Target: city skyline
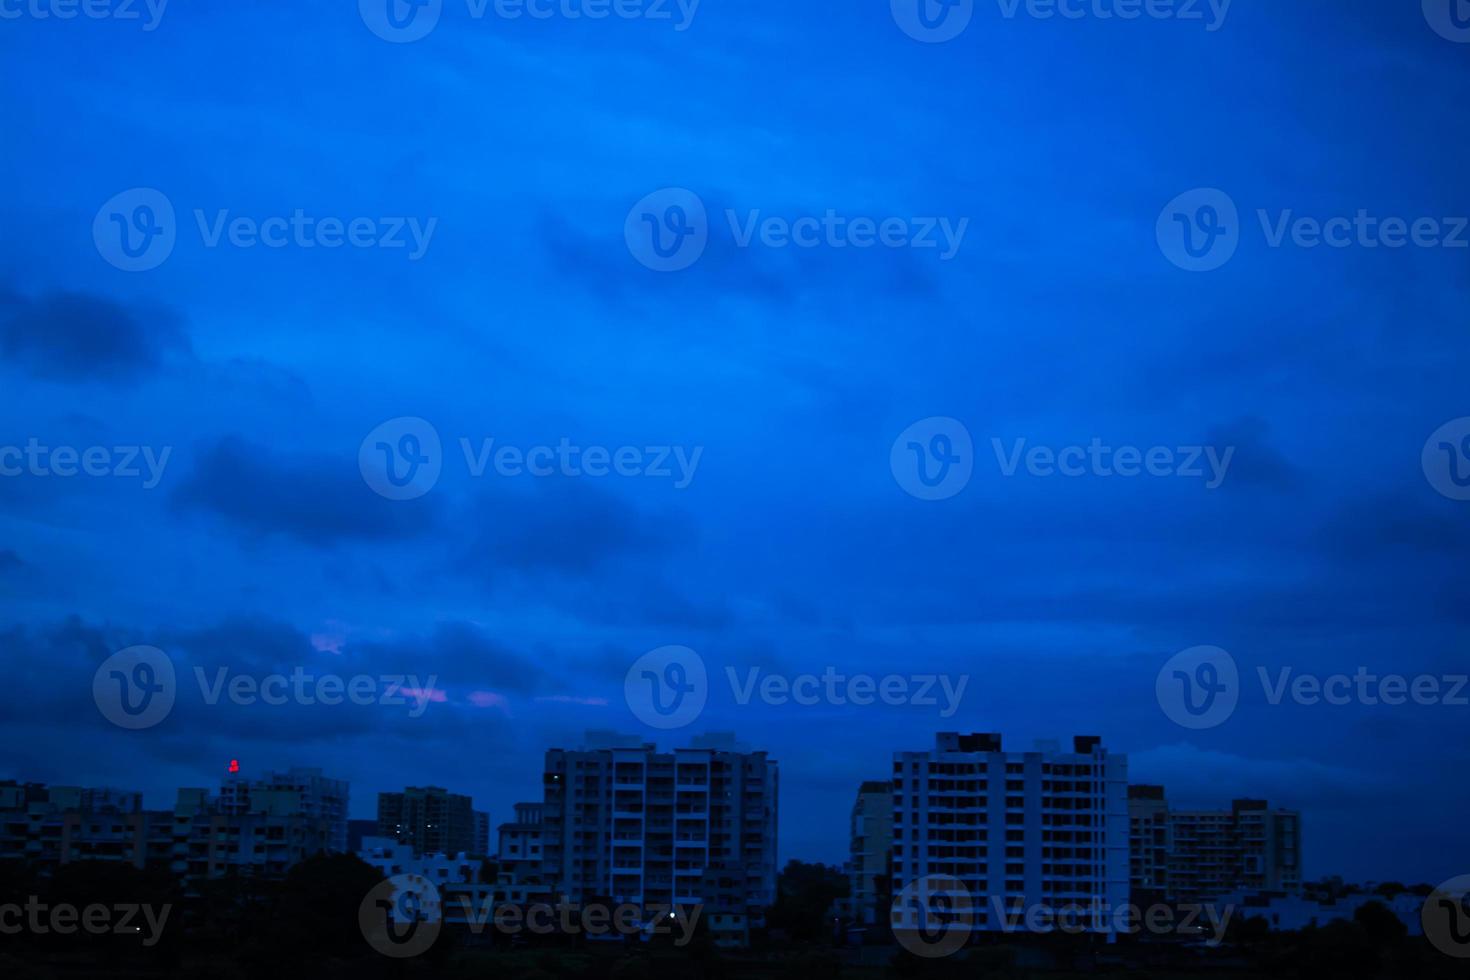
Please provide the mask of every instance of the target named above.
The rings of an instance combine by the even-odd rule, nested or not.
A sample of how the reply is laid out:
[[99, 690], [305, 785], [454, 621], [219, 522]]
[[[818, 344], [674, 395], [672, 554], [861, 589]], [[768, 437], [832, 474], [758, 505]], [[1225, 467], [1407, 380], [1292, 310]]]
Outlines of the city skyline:
[[[213, 786], [232, 759], [250, 774], [313, 766], [351, 783], [355, 818], [383, 791], [445, 786], [500, 821], [536, 793], [543, 750], [604, 728], [668, 745], [728, 730], [782, 762], [781, 855], [841, 865], [853, 792], [942, 731], [1004, 732], [1010, 745], [1093, 734], [1181, 808], [1259, 797], [1303, 815], [1307, 876], [1438, 882], [1470, 873], [1467, 618], [1470, 589], [1469, 190], [1463, 105], [1470, 82], [1461, 3], [1192, 4], [1199, 15], [1049, 15], [1027, 2], [944, 5], [914, 4], [662, 3], [669, 16], [509, 17], [491, 3], [385, 4], [136, 6], [143, 19], [44, 16], [59, 0], [0, 10], [7, 150], [0, 164], [0, 657], [9, 697], [0, 718], [0, 778], [135, 788], [158, 806], [179, 786]], [[165, 684], [154, 660], [109, 661], [138, 645], [162, 652], [174, 679], [158, 719], [101, 704]]]

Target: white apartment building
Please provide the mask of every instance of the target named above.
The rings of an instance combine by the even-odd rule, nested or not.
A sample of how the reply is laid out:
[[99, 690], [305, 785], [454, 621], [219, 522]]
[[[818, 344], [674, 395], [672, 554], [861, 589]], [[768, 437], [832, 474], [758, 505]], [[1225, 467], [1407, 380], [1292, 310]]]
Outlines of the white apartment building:
[[[999, 931], [1013, 915], [1012, 928], [1025, 929], [1025, 913], [1032, 909], [1096, 908], [1088, 929], [1115, 938], [1114, 912], [1129, 902], [1129, 827], [1126, 756], [1109, 753], [1096, 737], [1077, 736], [1068, 752], [1055, 742], [1039, 742], [1032, 751], [1004, 751], [1000, 735], [940, 733], [931, 752], [895, 752], [893, 764], [893, 885], [895, 894], [929, 875], [959, 880], [971, 897], [969, 928], [981, 931]], [[911, 902], [896, 902], [895, 926], [910, 929], [932, 927]]]
[[455, 855], [431, 854], [415, 855], [413, 846], [390, 837], [365, 837], [356, 856], [365, 863], [375, 868], [386, 878], [404, 875], [411, 875], [430, 882], [439, 888], [456, 883], [475, 883], [482, 863], [461, 852]]
[[663, 752], [636, 737], [589, 732], [586, 747], [576, 750], [551, 749], [546, 756], [542, 823], [543, 875], [553, 891], [572, 903], [600, 900], [638, 904], [646, 910], [659, 905], [700, 903], [710, 911], [742, 913], [758, 924], [775, 898], [778, 767], [764, 752], [750, 752], [727, 735], [696, 738], [692, 747]]

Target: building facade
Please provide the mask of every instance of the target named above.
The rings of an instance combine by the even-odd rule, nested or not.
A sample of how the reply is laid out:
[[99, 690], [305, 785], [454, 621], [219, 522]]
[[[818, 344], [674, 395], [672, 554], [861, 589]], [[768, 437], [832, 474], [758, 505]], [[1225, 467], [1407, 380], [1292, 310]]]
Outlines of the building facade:
[[1301, 848], [1301, 819], [1298, 811], [1270, 808], [1264, 800], [1234, 800], [1229, 810], [1170, 810], [1169, 819], [1168, 893], [1171, 899], [1182, 902], [1211, 902], [1231, 892], [1299, 893], [1302, 883]]
[[411, 847], [415, 854], [468, 854], [482, 857], [486, 855], [488, 842], [488, 816], [474, 810], [471, 798], [439, 787], [410, 787], [401, 792], [385, 792], [378, 795], [377, 837], [395, 840]]
[[165, 870], [187, 880], [233, 874], [254, 877], [281, 877], [296, 863], [318, 854], [338, 850], [337, 841], [345, 841], [347, 783], [322, 777], [318, 770], [303, 770], [286, 780], [275, 774], [262, 781], [227, 780], [217, 795], [195, 788], [179, 789], [173, 810], [145, 810], [137, 792], [7, 783], [0, 784], [0, 860], [23, 860], [45, 874], [69, 862], [84, 860], [118, 861], [142, 869]]
[[692, 747], [665, 753], [635, 737], [590, 732], [586, 747], [575, 750], [551, 749], [546, 756], [542, 821], [543, 879], [572, 903], [599, 900], [634, 903], [646, 909], [669, 904], [702, 903], [708, 911], [740, 913], [759, 923], [775, 899], [778, 766], [765, 752], [748, 752], [730, 737], [697, 738]]
[[514, 867], [531, 867], [540, 872], [543, 855], [542, 839], [543, 827], [543, 803], [518, 803], [514, 805], [515, 820], [500, 825], [498, 829], [498, 846], [497, 857], [503, 866]]
[[846, 909], [857, 925], [866, 927], [888, 924], [892, 896], [893, 822], [894, 786], [892, 782], [871, 781], [862, 783], [850, 815], [850, 837], [849, 858], [846, 869], [849, 880], [849, 896]]
[[[972, 930], [999, 931], [1033, 908], [1081, 907], [1098, 910], [1087, 922], [1088, 930], [1112, 936], [1117, 928], [1111, 913], [1129, 901], [1129, 842], [1126, 757], [1108, 752], [1096, 737], [1079, 736], [1067, 752], [1054, 742], [1041, 742], [1031, 751], [1005, 751], [999, 734], [939, 733], [932, 751], [895, 753], [893, 763], [893, 886], [895, 895], [922, 879], [939, 876], [958, 881], [970, 896]], [[894, 906], [894, 924], [900, 928], [928, 928], [923, 909], [905, 901]]]
[[1130, 860], [1130, 886], [1135, 904], [1145, 905], [1166, 899], [1168, 894], [1169, 857], [1171, 850], [1171, 835], [1168, 809], [1162, 786], [1132, 785], [1128, 789]]

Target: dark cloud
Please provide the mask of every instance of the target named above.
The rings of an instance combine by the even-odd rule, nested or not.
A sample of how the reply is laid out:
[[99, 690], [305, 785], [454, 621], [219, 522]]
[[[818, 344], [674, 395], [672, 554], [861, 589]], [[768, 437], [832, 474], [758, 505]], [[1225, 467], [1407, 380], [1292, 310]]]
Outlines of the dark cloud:
[[1254, 416], [1245, 416], [1210, 430], [1205, 441], [1206, 445], [1217, 447], [1222, 453], [1227, 446], [1235, 449], [1224, 486], [1254, 486], [1280, 490], [1290, 489], [1298, 483], [1301, 474], [1297, 466], [1268, 443], [1271, 428], [1267, 420]]
[[314, 546], [327, 546], [346, 541], [400, 540], [423, 534], [435, 526], [436, 512], [432, 498], [409, 501], [390, 501], [374, 493], [362, 479], [355, 459], [324, 454], [278, 453], [234, 435], [198, 449], [196, 466], [172, 498], [179, 508], [211, 513], [252, 537], [286, 536]]
[[531, 484], [531, 490], [473, 498], [467, 523], [473, 529], [455, 561], [455, 570], [495, 582], [508, 574], [584, 576], [606, 572], [614, 563], [664, 556], [691, 539], [688, 521], [671, 512], [649, 513], [638, 510], [632, 503], [586, 480], [565, 478]]
[[27, 564], [15, 551], [8, 549], [0, 549], [0, 574], [17, 571], [27, 566]]
[[89, 292], [53, 291], [30, 300], [10, 292], [0, 292], [0, 350], [7, 359], [44, 378], [68, 382], [133, 380], [159, 369], [171, 357], [190, 353], [190, 344], [179, 318], [171, 311], [132, 309]]

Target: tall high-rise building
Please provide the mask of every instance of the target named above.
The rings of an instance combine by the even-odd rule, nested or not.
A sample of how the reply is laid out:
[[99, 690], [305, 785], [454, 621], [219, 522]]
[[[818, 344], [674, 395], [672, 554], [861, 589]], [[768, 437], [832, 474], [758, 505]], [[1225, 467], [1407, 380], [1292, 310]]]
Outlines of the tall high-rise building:
[[864, 926], [887, 924], [892, 899], [893, 815], [893, 782], [868, 781], [861, 784], [850, 815], [850, 844], [847, 871], [849, 879], [849, 895], [848, 906], [857, 923]]
[[1181, 902], [1207, 902], [1235, 892], [1296, 892], [1302, 885], [1300, 812], [1269, 808], [1265, 800], [1234, 800], [1230, 810], [1170, 810], [1169, 819], [1168, 897]]
[[[984, 931], [1003, 929], [1005, 920], [1034, 908], [1085, 907], [1099, 910], [1084, 927], [1111, 937], [1117, 928], [1112, 913], [1129, 900], [1129, 837], [1126, 757], [1108, 752], [1096, 737], [1078, 736], [1068, 752], [1054, 742], [1041, 742], [1031, 751], [1004, 751], [1000, 735], [940, 733], [931, 752], [895, 752], [893, 764], [893, 887], [896, 894], [921, 879], [936, 875], [959, 881], [971, 897], [971, 928]], [[912, 902], [895, 906], [900, 928], [926, 928]]]
[[411, 847], [415, 856], [421, 857], [427, 854], [451, 855], [476, 853], [476, 817], [470, 796], [451, 793], [440, 787], [410, 787], [401, 792], [383, 792], [378, 795], [378, 837], [388, 838]]
[[703, 903], [709, 911], [732, 912], [758, 923], [775, 898], [778, 766], [765, 752], [744, 750], [729, 735], [696, 738], [692, 747], [663, 752], [635, 737], [589, 732], [586, 746], [577, 750], [551, 749], [546, 756], [542, 834], [544, 880], [569, 901], [607, 900], [637, 904], [645, 909], [675, 903]]

